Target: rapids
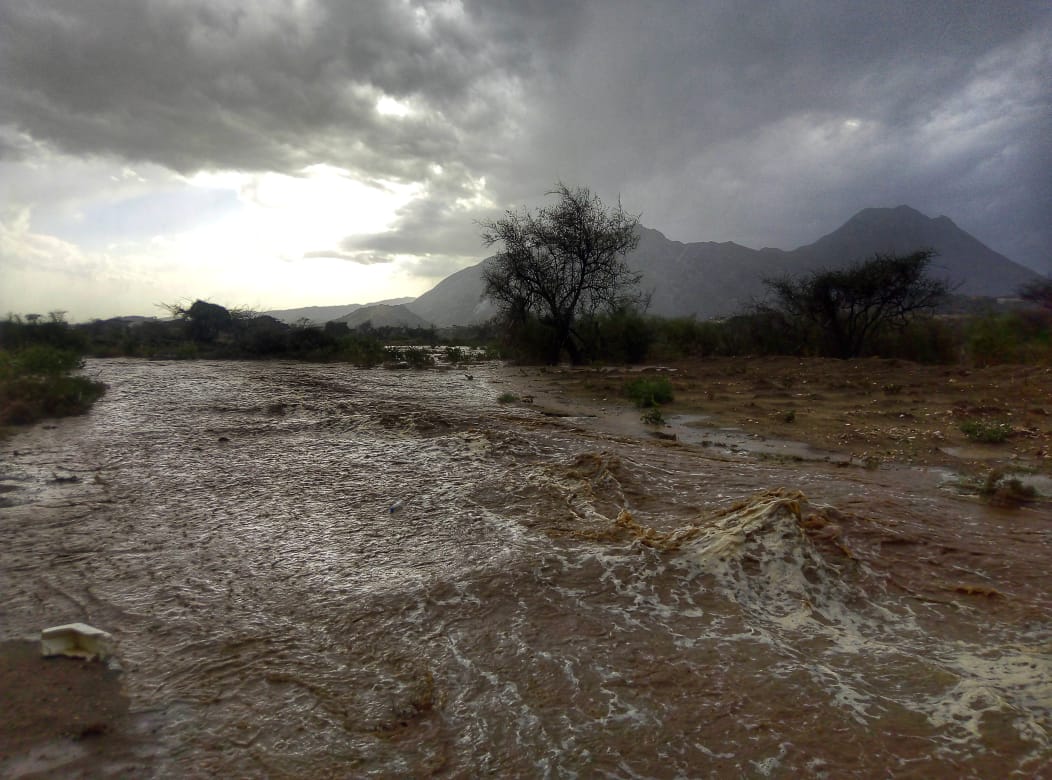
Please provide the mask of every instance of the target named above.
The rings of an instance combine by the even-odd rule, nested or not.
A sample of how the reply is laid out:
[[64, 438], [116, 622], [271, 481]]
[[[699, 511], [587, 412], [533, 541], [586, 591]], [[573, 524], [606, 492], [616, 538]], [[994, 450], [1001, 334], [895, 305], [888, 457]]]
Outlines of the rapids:
[[783, 463], [615, 430], [600, 417], [560, 417], [497, 401], [513, 373], [494, 365], [463, 372], [359, 370], [344, 365], [108, 360], [88, 364], [110, 389], [89, 415], [33, 428], [0, 444], [0, 640], [34, 637], [43, 626], [82, 620], [114, 634], [126, 690], [156, 776], [343, 777], [347, 776], [702, 777], [1036, 776], [1052, 772], [1052, 633], [1048, 572], [1052, 520], [1035, 510], [995, 510], [954, 492], [938, 474], [905, 469], [872, 471], [830, 462]]

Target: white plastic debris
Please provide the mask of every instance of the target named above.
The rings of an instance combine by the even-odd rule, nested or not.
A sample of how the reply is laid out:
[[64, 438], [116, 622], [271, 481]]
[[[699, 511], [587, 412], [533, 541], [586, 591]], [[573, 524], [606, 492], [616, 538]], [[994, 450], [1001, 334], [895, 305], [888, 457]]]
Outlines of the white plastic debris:
[[83, 623], [72, 623], [44, 629], [41, 633], [41, 652], [44, 657], [64, 656], [74, 658], [106, 660], [112, 653], [112, 636], [104, 631]]

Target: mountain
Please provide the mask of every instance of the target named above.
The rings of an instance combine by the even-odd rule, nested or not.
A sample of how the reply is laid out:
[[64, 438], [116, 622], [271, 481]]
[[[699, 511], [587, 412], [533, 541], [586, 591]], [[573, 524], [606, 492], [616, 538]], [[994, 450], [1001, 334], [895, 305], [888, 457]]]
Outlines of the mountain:
[[[651, 294], [650, 312], [662, 316], [695, 316], [700, 319], [728, 316], [738, 312], [767, 292], [762, 279], [850, 265], [879, 253], [906, 253], [925, 247], [938, 251], [929, 272], [957, 286], [955, 292], [968, 295], [1001, 296], [1013, 294], [1021, 284], [1040, 277], [1034, 272], [987, 247], [944, 216], [932, 219], [906, 205], [893, 208], [870, 208], [862, 210], [836, 230], [811, 244], [788, 250], [767, 248], [756, 250], [730, 242], [684, 243], [668, 239], [657, 230], [640, 227], [640, 244], [626, 259], [630, 267], [642, 273], [641, 288]], [[407, 306], [410, 310], [439, 326], [469, 324], [487, 319], [493, 312], [492, 304], [482, 299], [483, 286], [481, 274], [485, 261], [453, 274]]]
[[391, 327], [418, 328], [429, 328], [432, 324], [409, 310], [405, 305], [392, 305], [381, 303], [357, 307], [354, 311], [332, 321], [345, 323], [352, 329], [368, 323], [374, 328]]
[[402, 298], [391, 299], [368, 304], [350, 304], [326, 306], [314, 306], [292, 309], [266, 311], [262, 313], [289, 324], [305, 319], [314, 324], [321, 324], [345, 316], [366, 306], [379, 305], [399, 305], [408, 303], [414, 300], [411, 296]]
[[895, 208], [870, 208], [860, 211], [840, 228], [809, 245], [790, 252], [799, 267], [810, 269], [836, 266], [839, 258], [864, 258], [877, 252], [903, 254], [922, 247], [934, 248], [938, 254], [932, 261], [930, 274], [961, 286], [955, 291], [964, 295], [987, 296], [1005, 296], [1014, 294], [1021, 285], [1038, 277], [1035, 272], [1006, 258], [960, 228], [948, 216], [930, 218], [906, 205]]
[[436, 286], [407, 305], [408, 309], [428, 321], [440, 327], [455, 325], [464, 325], [485, 321], [494, 315], [495, 309], [489, 301], [483, 298], [484, 286], [481, 275], [486, 259], [479, 263], [456, 272], [440, 282]]

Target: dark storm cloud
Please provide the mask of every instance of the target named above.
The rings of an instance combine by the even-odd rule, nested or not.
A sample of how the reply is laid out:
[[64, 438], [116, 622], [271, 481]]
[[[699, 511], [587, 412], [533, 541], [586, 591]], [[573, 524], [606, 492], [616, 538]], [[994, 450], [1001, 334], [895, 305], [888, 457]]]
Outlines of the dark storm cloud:
[[[340, 166], [365, 179], [423, 183], [425, 197], [408, 205], [391, 233], [350, 237], [332, 251], [386, 257], [398, 254], [443, 255], [420, 262], [429, 269], [463, 255], [482, 255], [473, 220], [506, 206], [537, 205], [556, 180], [588, 186], [680, 240], [727, 240], [789, 247], [831, 230], [861, 207], [909, 204], [933, 215], [945, 213], [983, 240], [1016, 259], [1042, 264], [1052, 244], [1052, 141], [1052, 7], [1040, 2], [744, 2], [732, 3], [520, 0], [449, 2], [291, 2], [219, 3], [202, 0], [8, 0], [0, 6], [0, 120], [67, 152], [152, 161], [186, 173], [210, 167], [295, 172], [315, 162]], [[400, 100], [412, 110], [401, 118], [376, 111], [381, 94]], [[483, 176], [492, 205], [472, 196]], [[15, 153], [12, 144], [0, 143], [0, 155]]]
[[[517, 76], [530, 66], [524, 48], [504, 47], [482, 26], [492, 13], [475, 17], [444, 13], [440, 3], [407, 4], [382, 2], [254, 3], [239, 7], [203, 1], [103, 0], [64, 2], [17, 0], [0, 5], [0, 28], [5, 30], [0, 56], [0, 101], [6, 117], [27, 132], [68, 152], [107, 154], [158, 162], [185, 173], [208, 168], [295, 171], [310, 163], [329, 162], [375, 177], [416, 178], [429, 161], [472, 153], [464, 145], [463, 128], [499, 122], [499, 81], [511, 70]], [[376, 113], [376, 99], [383, 94], [420, 103], [420, 115], [395, 120]]]
[[[1024, 247], [998, 225], [1007, 216], [1052, 211], [1046, 166], [1035, 164], [1047, 159], [1052, 128], [1049, 94], [1050, 11], [1039, 3], [730, 3], [721, 8], [624, 3], [616, 12], [597, 14], [572, 52], [560, 60], [557, 78], [544, 96], [548, 110], [535, 113], [518, 174], [506, 180], [520, 182], [519, 198], [548, 184], [554, 175], [587, 182], [607, 196], [622, 193], [628, 207], [644, 211], [644, 221], [666, 229], [676, 238], [729, 240], [786, 245], [815, 239], [864, 206], [908, 203], [935, 213], [948, 213], [1004, 251]], [[826, 136], [847, 120], [856, 120], [867, 134], [841, 144]], [[558, 169], [537, 162], [560, 161]]]

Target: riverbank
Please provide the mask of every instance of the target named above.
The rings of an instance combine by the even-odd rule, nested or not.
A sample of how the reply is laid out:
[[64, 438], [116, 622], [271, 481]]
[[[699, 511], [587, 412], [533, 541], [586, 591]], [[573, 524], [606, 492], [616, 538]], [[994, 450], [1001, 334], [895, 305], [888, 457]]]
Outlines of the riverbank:
[[111, 776], [135, 776], [144, 773], [129, 721], [128, 702], [122, 693], [119, 673], [109, 669], [103, 663], [64, 658], [44, 659], [37, 641], [8, 641], [0, 643], [0, 698], [5, 712], [0, 719], [0, 776], [12, 778], [52, 777], [58, 772], [69, 778], [97, 776], [98, 767], [105, 766]]
[[[796, 442], [810, 447], [810, 453], [784, 446], [785, 459], [831, 458], [871, 468], [900, 465], [948, 468], [974, 479], [985, 479], [993, 470], [1035, 476], [1040, 483], [1052, 477], [1052, 369], [1044, 366], [1000, 366], [981, 368], [924, 365], [895, 360], [865, 359], [846, 361], [816, 358], [765, 357], [695, 359], [655, 367], [525, 368], [508, 371], [517, 395], [559, 414], [595, 415], [622, 432], [717, 444], [736, 432], [744, 448], [761, 457], [778, 457], [779, 448], [758, 446], [764, 442]], [[675, 395], [673, 402], [660, 408], [665, 424], [645, 425], [624, 392], [624, 383], [643, 374], [668, 378]]]

